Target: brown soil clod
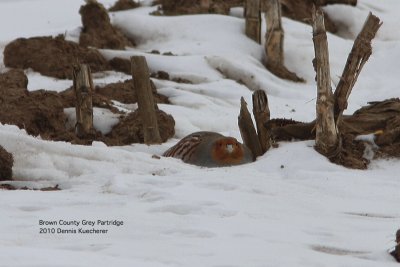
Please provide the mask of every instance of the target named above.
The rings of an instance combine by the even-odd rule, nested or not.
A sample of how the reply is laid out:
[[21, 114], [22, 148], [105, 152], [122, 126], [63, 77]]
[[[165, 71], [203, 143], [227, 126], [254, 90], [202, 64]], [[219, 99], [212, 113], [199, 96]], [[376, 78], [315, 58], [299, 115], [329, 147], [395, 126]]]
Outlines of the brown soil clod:
[[275, 142], [280, 141], [290, 141], [294, 139], [301, 140], [308, 140], [315, 139], [315, 132], [314, 128], [315, 124], [313, 123], [304, 123], [296, 121], [289, 119], [273, 119], [269, 121], [264, 125], [271, 133], [272, 140]]
[[113, 57], [109, 62], [110, 66], [116, 71], [125, 73], [126, 74], [131, 75], [131, 64], [130, 60], [117, 57]]
[[66, 117], [63, 111], [62, 99], [57, 93], [41, 90], [33, 92], [28, 92], [25, 81], [28, 80], [22, 70], [12, 70], [8, 72], [0, 75], [0, 90], [1, 94], [0, 117], [0, 123], [15, 124], [20, 128], [26, 130], [28, 134], [36, 136], [41, 135], [45, 138], [51, 138], [59, 132], [65, 130]]
[[98, 94], [125, 104], [129, 104], [136, 103], [137, 101], [136, 94], [134, 94], [133, 84], [132, 80], [125, 80], [127, 81], [109, 84], [103, 87], [96, 87], [95, 90], [96, 94]]
[[0, 147], [0, 181], [9, 180], [13, 179], [12, 178], [12, 174], [13, 158], [12, 154], [8, 152], [1, 146]]
[[109, 70], [110, 68], [107, 62], [99, 52], [92, 49], [84, 48], [73, 42], [66, 41], [63, 36], [54, 37], [48, 37], [20, 38], [13, 41], [6, 46], [4, 50], [4, 65], [11, 68], [18, 68], [25, 69], [30, 68], [44, 75], [62, 79], [72, 79], [72, 65], [78, 62], [89, 65], [92, 71], [95, 72]]
[[9, 184], [0, 184], [0, 190], [15, 190], [17, 189], [13, 186]]
[[[137, 98], [136, 91], [134, 87], [132, 79], [130, 79], [123, 82], [112, 83], [107, 85], [103, 87], [96, 87], [95, 92], [100, 95], [105, 97], [105, 98], [114, 100], [118, 101], [122, 103], [128, 104], [137, 103]], [[157, 93], [156, 87], [152, 81], [150, 81], [154, 98], [157, 103], [168, 104], [170, 103], [167, 97], [163, 95]]]
[[196, 14], [210, 13], [217, 14], [229, 14], [230, 8], [234, 6], [238, 6], [243, 5], [243, 0], [221, 0], [209, 1], [209, 4], [203, 4], [208, 1], [198, 0], [162, 0], [160, 1], [163, 13], [163, 14], [168, 15]]
[[[201, 4], [202, 0], [160, 0], [161, 7], [164, 15], [200, 14], [205, 13], [228, 14], [231, 7], [244, 6], [244, 0], [209, 0], [210, 3], [207, 7]], [[325, 6], [331, 4], [344, 4], [353, 6], [357, 4], [357, 0], [342, 1], [330, 0], [298, 0], [294, 1], [290, 0], [280, 0], [282, 7], [282, 15], [291, 19], [305, 23], [311, 24], [312, 8], [315, 5]], [[327, 14], [325, 12], [325, 26], [328, 31], [333, 33], [337, 32], [337, 27]], [[160, 12], [156, 13], [160, 15]]]
[[[361, 169], [367, 168], [369, 161], [363, 157], [365, 149], [365, 142], [360, 140], [356, 140], [356, 137], [360, 135], [374, 134], [375, 138], [375, 144], [378, 146], [375, 152], [375, 157], [400, 157], [400, 122], [399, 118], [400, 110], [400, 99], [395, 98], [377, 102], [373, 102], [366, 106], [359, 109], [352, 115], [348, 115], [344, 116], [339, 128], [342, 134], [342, 142], [337, 154], [335, 154], [328, 158], [333, 162], [350, 168]], [[295, 139], [300, 140], [308, 140], [315, 139], [315, 121], [307, 123], [296, 122], [291, 120], [279, 119], [274, 119], [264, 126], [272, 132], [273, 141], [286, 141]]]
[[81, 15], [83, 27], [80, 37], [79, 42], [80, 45], [86, 47], [95, 47], [103, 49], [107, 48], [110, 49], [119, 49], [123, 50], [128, 46], [134, 46], [134, 44], [120, 31], [112, 25], [108, 14], [106, 10], [103, 5], [94, 0], [89, 0], [86, 5], [82, 6], [79, 11]]
[[367, 168], [370, 161], [364, 157], [364, 152], [366, 148], [365, 143], [360, 140], [355, 140], [355, 137], [351, 135], [345, 135], [341, 137], [341, 144], [338, 150], [338, 153], [333, 154], [331, 157], [328, 157], [329, 160], [334, 163], [349, 168], [362, 170]]
[[[93, 107], [103, 108], [108, 109], [115, 113], [118, 113], [118, 109], [113, 106], [111, 100], [108, 98], [102, 95], [95, 93], [92, 95]], [[63, 104], [64, 108], [73, 107], [75, 107], [76, 103], [76, 98], [75, 93], [72, 87], [59, 93], [59, 95]]]
[[396, 245], [394, 250], [389, 253], [400, 263], [400, 228], [398, 231], [397, 229], [396, 236]]
[[[135, 143], [143, 142], [142, 126], [136, 111], [130, 114], [119, 122], [106, 137], [98, 131], [93, 136], [85, 138], [77, 138], [73, 130], [67, 127], [67, 117], [64, 112], [64, 108], [75, 107], [75, 95], [73, 90], [69, 89], [60, 93], [42, 90], [30, 92], [27, 89], [27, 78], [22, 70], [11, 70], [6, 73], [0, 74], [0, 122], [3, 123], [17, 125], [20, 129], [25, 129], [28, 134], [35, 136], [40, 136], [44, 139], [49, 140], [70, 142], [76, 144], [90, 145], [94, 141], [101, 141], [108, 145], [127, 145]], [[93, 106], [107, 109], [114, 113], [124, 114], [112, 105], [111, 99], [129, 103], [136, 103], [136, 100], [131, 79], [122, 83], [111, 84], [103, 88], [97, 88], [93, 96]], [[162, 140], [165, 141], [174, 135], [174, 128], [175, 122], [172, 116], [168, 115], [161, 111], [158, 111], [158, 116], [160, 127]], [[168, 99], [164, 96], [157, 94], [155, 87], [153, 85], [153, 90], [156, 100], [160, 103], [168, 103]], [[4, 177], [12, 177], [7, 172], [0, 169], [0, 178], [4, 172]]]
[[2, 90], [17, 91], [15, 90], [23, 91], [27, 88], [28, 84], [28, 79], [26, 75], [25, 75], [23, 71], [16, 69], [12, 69], [4, 74], [0, 74], [0, 87]]
[[[311, 24], [312, 20], [312, 9], [315, 4], [315, 0], [299, 0], [294, 1], [288, 0], [280, 0], [282, 8], [282, 15], [291, 19], [302, 22], [307, 24]], [[337, 32], [337, 28], [335, 24], [325, 12], [324, 13], [325, 27], [327, 31], [334, 33]]]
[[151, 76], [151, 77], [156, 78], [162, 80], [170, 80], [170, 76], [168, 72], [162, 71], [157, 71], [156, 73], [152, 73]]
[[[127, 59], [120, 58], [118, 57], [113, 57], [109, 62], [110, 65], [112, 69], [116, 71], [125, 73], [126, 74], [131, 75], [131, 62]], [[186, 79], [178, 77], [171, 78], [168, 72], [159, 70], [161, 71], [154, 72], [150, 74], [150, 77], [162, 80], [168, 80], [173, 81], [177, 83], [183, 83], [192, 84], [192, 82]], [[149, 52], [154, 54], [154, 51]], [[166, 56], [166, 53], [162, 54]], [[157, 50], [158, 54], [161, 54], [158, 52]], [[158, 102], [161, 103], [163, 102]]]
[[155, 78], [161, 80], [167, 80], [172, 81], [177, 83], [181, 83], [192, 84], [192, 82], [191, 81], [184, 78], [178, 77], [171, 78], [171, 77], [168, 72], [164, 71], [158, 71], [150, 74], [150, 77]]
[[109, 8], [109, 11], [120, 11], [132, 9], [136, 8], [140, 6], [139, 4], [132, 0], [118, 0], [113, 6]]
[[23, 187], [17, 187], [13, 185], [9, 184], [0, 184], [0, 190], [25, 190], [42, 191], [58, 191], [62, 190], [60, 189], [58, 184], [54, 186], [47, 187], [41, 188], [29, 188], [25, 186]]
[[[112, 131], [107, 135], [109, 145], [124, 145], [134, 143], [143, 143], [144, 139], [142, 123], [137, 109], [135, 112], [131, 113], [126, 117], [120, 121], [120, 123], [113, 127]], [[156, 114], [161, 138], [163, 142], [174, 136], [175, 132], [174, 128], [175, 124], [173, 117], [158, 109]]]
[[48, 187], [45, 187], [38, 190], [42, 191], [60, 191], [61, 189], [60, 190], [58, 183], [57, 185]]

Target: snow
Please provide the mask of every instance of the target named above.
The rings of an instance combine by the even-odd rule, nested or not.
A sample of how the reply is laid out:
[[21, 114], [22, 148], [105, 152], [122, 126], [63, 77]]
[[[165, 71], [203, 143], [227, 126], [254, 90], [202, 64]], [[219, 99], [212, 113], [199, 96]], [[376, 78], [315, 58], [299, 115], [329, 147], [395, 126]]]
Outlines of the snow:
[[[28, 90], [33, 91], [43, 89], [59, 92], [63, 91], [68, 88], [73, 86], [72, 81], [70, 80], [63, 80], [51, 77], [44, 76], [39, 73], [32, 70], [33, 69], [29, 69], [24, 72], [28, 78]], [[105, 86], [106, 84], [113, 83], [126, 80], [132, 77], [123, 73], [112, 71], [107, 71], [99, 73], [93, 73], [92, 78], [93, 76], [93, 82], [95, 86]]]
[[[99, 131], [103, 134], [107, 134], [111, 131], [112, 127], [118, 124], [120, 115], [112, 113], [112, 112], [107, 109], [101, 108], [95, 108], [97, 107], [93, 108], [93, 125], [95, 129]], [[75, 108], [67, 108], [63, 110], [65, 111], [64, 112], [67, 116], [68, 120], [67, 122], [68, 128], [74, 128], [76, 123], [76, 112]]]
[[[296, 84], [278, 79], [262, 67], [263, 48], [245, 37], [241, 9], [232, 10], [232, 16], [206, 15], [170, 17], [148, 16], [157, 7], [146, 7], [111, 14], [113, 23], [139, 42], [137, 47], [123, 51], [102, 50], [103, 56], [128, 58], [133, 55], [146, 55], [151, 71], [167, 70], [172, 77], [189, 79], [193, 85], [153, 79], [159, 93], [167, 95], [173, 105], [159, 105], [160, 109], [172, 114], [176, 121], [176, 136], [166, 143], [152, 146], [136, 144], [120, 147], [108, 147], [99, 141], [89, 147], [41, 140], [12, 125], [0, 125], [0, 144], [14, 155], [14, 185], [35, 188], [59, 185], [62, 191], [0, 191], [0, 266], [164, 266], [308, 266], [399, 266], [387, 252], [393, 245], [394, 235], [399, 226], [400, 181], [396, 173], [400, 172], [399, 159], [374, 160], [366, 171], [350, 170], [333, 164], [314, 150], [312, 141], [285, 143], [261, 156], [256, 162], [242, 166], [209, 169], [188, 165], [174, 158], [155, 158], [187, 134], [201, 130], [212, 130], [241, 139], [237, 123], [241, 95], [251, 107], [252, 90], [262, 89], [267, 92], [272, 116], [307, 121], [314, 119], [316, 90], [312, 65], [313, 51], [311, 27], [286, 19], [282, 20], [285, 31], [285, 61], [288, 68], [307, 80], [306, 84]], [[370, 10], [385, 22], [373, 43], [374, 52], [362, 72], [350, 97], [348, 114], [370, 101], [399, 96], [398, 79], [400, 40], [398, 32], [400, 2], [393, 0], [380, 1], [360, 0], [357, 7], [332, 6], [325, 9], [333, 18], [349, 28], [338, 36], [328, 34], [332, 81], [337, 85], [351, 45]], [[5, 1], [0, 2], [0, 49], [14, 38], [65, 33], [73, 39], [79, 35], [80, 20], [78, 10], [83, 1], [73, 0], [21, 0]], [[107, 234], [40, 234], [39, 220], [52, 221], [113, 220], [124, 221], [122, 226], [96, 227], [109, 230]], [[45, 77], [28, 69], [29, 90], [46, 89], [60, 91], [71, 86], [71, 81]], [[105, 133], [118, 121], [109, 111], [95, 108], [95, 127]], [[106, 72], [94, 76], [97, 85], [128, 79], [126, 74]], [[171, 52], [176, 56], [148, 54], [151, 50]], [[114, 103], [122, 109], [134, 110], [137, 106]], [[74, 111], [67, 108], [67, 113], [73, 126]], [[101, 1], [108, 7], [114, 2]], [[371, 136], [361, 136], [366, 140], [371, 140]], [[7, 70], [1, 63], [0, 71]]]

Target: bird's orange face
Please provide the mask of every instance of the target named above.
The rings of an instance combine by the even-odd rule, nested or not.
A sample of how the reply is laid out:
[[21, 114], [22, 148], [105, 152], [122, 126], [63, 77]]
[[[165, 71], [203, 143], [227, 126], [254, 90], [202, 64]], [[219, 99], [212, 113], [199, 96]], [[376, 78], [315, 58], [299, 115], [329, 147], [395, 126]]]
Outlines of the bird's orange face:
[[226, 137], [228, 138], [222, 138], [216, 141], [213, 147], [212, 152], [212, 158], [216, 161], [224, 165], [237, 164], [239, 164], [242, 160], [244, 156], [244, 152], [241, 145], [236, 139], [231, 137]]

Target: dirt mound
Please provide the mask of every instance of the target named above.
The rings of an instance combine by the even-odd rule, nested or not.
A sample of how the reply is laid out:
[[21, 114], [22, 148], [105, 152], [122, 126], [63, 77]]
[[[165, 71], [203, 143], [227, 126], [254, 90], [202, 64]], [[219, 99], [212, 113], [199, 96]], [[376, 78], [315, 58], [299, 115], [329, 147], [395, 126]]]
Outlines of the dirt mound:
[[400, 116], [398, 115], [387, 121], [385, 126], [382, 131], [378, 131], [376, 134], [375, 142], [380, 148], [379, 155], [383, 157], [400, 157]]
[[63, 36], [54, 37], [36, 37], [27, 39], [21, 38], [15, 40], [7, 45], [4, 50], [4, 64], [8, 67], [25, 69], [30, 68], [44, 75], [64, 79], [72, 79], [72, 65], [78, 62], [81, 63], [88, 64], [93, 72], [109, 70], [110, 68], [107, 62], [99, 52], [95, 50], [81, 47], [78, 44], [65, 40]]
[[245, 1], [246, 0], [212, 0], [213, 3], [223, 3], [229, 6], [230, 7], [236, 7], [243, 6]]
[[120, 57], [115, 57], [109, 61], [109, 63], [113, 70], [120, 72], [122, 72], [126, 74], [131, 75], [131, 63], [128, 59], [118, 58]]
[[[115, 57], [109, 61], [109, 63], [112, 69], [116, 71], [125, 73], [126, 74], [131, 75], [131, 64], [129, 60], [117, 57]], [[171, 78], [168, 72], [164, 71], [158, 71], [150, 74], [150, 77], [162, 80], [168, 80], [173, 81], [179, 83], [183, 83], [192, 84], [192, 82], [186, 79], [178, 77], [174, 78]], [[162, 55], [166, 55], [165, 53]], [[152, 53], [154, 52], [153, 50]]]
[[13, 179], [12, 178], [12, 174], [13, 158], [12, 154], [11, 154], [5, 150], [1, 145], [0, 148], [0, 181], [9, 180]]
[[231, 7], [236, 5], [237, 0], [233, 1], [226, 1], [228, 0], [222, 1], [216, 1], [192, 0], [162, 0], [160, 1], [163, 13], [163, 14], [168, 15], [194, 14], [212, 13], [215, 14], [228, 14]]
[[9, 191], [16, 190], [25, 190], [42, 191], [59, 191], [61, 190], [58, 185], [49, 187], [39, 188], [29, 188], [25, 186], [23, 187], [17, 187], [13, 185], [9, 184], [0, 184], [0, 189], [3, 190], [11, 190]]
[[119, 49], [123, 50], [127, 46], [135, 46], [122, 32], [112, 26], [109, 16], [106, 9], [101, 4], [93, 0], [89, 0], [86, 5], [82, 6], [79, 11], [81, 15], [83, 27], [82, 31], [80, 35], [79, 43], [81, 46], [88, 47], [88, 46], [95, 47], [103, 49], [105, 48], [112, 49]]
[[26, 87], [27, 83], [27, 78], [21, 70], [12, 70], [4, 74], [0, 74], [0, 88], [2, 105], [0, 105], [0, 122], [3, 123], [16, 125], [20, 128], [26, 130], [28, 134], [36, 136], [41, 135], [45, 138], [50, 138], [65, 129], [66, 116], [64, 115], [62, 102], [60, 96], [56, 93], [41, 90], [29, 93]]
[[[172, 15], [195, 14], [211, 13], [212, 14], [222, 14], [227, 15], [232, 7], [244, 6], [244, 0], [168, 0], [160, 0], [161, 8], [156, 14]], [[312, 20], [312, 8], [315, 4], [315, 0], [280, 0], [282, 8], [282, 15], [291, 19], [305, 23], [310, 24]], [[337, 31], [337, 27], [327, 14], [325, 12], [325, 26], [327, 30], [334, 33]], [[320, 1], [325, 5], [329, 4], [329, 1]], [[345, 3], [352, 5], [351, 3]]]
[[10, 90], [11, 94], [14, 91], [23, 91], [25, 92], [28, 85], [28, 79], [26, 75], [25, 75], [23, 71], [16, 69], [12, 69], [6, 73], [2, 74], [0, 74], [0, 89], [4, 92], [9, 92]]
[[[291, 19], [305, 23], [311, 24], [312, 20], [312, 9], [315, 4], [315, 0], [304, 0], [300, 1], [296, 0], [297, 1], [287, 0], [280, 0], [282, 9], [282, 15]], [[325, 27], [327, 31], [334, 33], [338, 30], [334, 22], [330, 18], [327, 13], [324, 12], [324, 17]]]
[[161, 80], [167, 80], [172, 81], [177, 83], [181, 83], [192, 84], [192, 82], [186, 79], [178, 77], [174, 78], [171, 78], [168, 72], [162, 71], [159, 71], [151, 73], [150, 77], [155, 78]]
[[[95, 92], [92, 96], [92, 99], [93, 107], [104, 108], [108, 109], [115, 113], [118, 113], [118, 109], [114, 108], [112, 104], [111, 100], [108, 98]], [[72, 87], [59, 93], [59, 95], [63, 104], [64, 108], [73, 107], [75, 107], [76, 103], [76, 99], [75, 93]]]
[[[112, 145], [124, 145], [134, 143], [144, 143], [144, 138], [143, 131], [142, 122], [140, 118], [138, 110], [134, 111], [136, 112], [131, 113], [126, 117], [120, 121], [120, 123], [113, 127], [112, 131], [107, 135], [107, 144]], [[157, 120], [159, 128], [162, 141], [165, 142], [175, 134], [174, 125], [175, 127], [175, 122], [172, 116], [160, 110], [157, 110]]]
[[[134, 87], [132, 79], [130, 79], [123, 82], [112, 83], [107, 85], [103, 87], [96, 87], [95, 90], [96, 94], [103, 96], [106, 98], [118, 101], [122, 103], [128, 104], [137, 103], [137, 98], [136, 91]], [[155, 86], [153, 82], [150, 82], [154, 98], [157, 103], [169, 104], [170, 103], [167, 97], [163, 95], [158, 94]]]
[[[301, 122], [288, 119], [283, 119], [277, 118], [279, 119], [272, 119], [267, 122], [264, 126], [271, 132], [271, 137], [273, 142], [282, 141], [290, 141], [294, 139], [298, 139], [302, 140], [309, 139], [313, 139], [314, 136], [311, 135], [312, 128], [314, 125], [307, 127], [301, 128], [295, 127], [300, 124], [306, 124]], [[294, 125], [294, 130], [291, 129]]]
[[[363, 135], [374, 134], [374, 141], [376, 145], [374, 149], [376, 158], [383, 157], [400, 157], [400, 99], [395, 98], [386, 100], [368, 103], [368, 105], [359, 109], [352, 115], [345, 115], [340, 126], [342, 137], [341, 151], [331, 157], [331, 161], [344, 166], [357, 169], [365, 169], [369, 161], [363, 157], [367, 142], [355, 139], [358, 136]], [[306, 140], [315, 139], [315, 121], [307, 123], [298, 122], [282, 119], [276, 119], [271, 121], [264, 126], [271, 131], [273, 141], [286, 141], [295, 139], [300, 140]]]
[[400, 263], [400, 228], [399, 231], [398, 229], [396, 233], [396, 237], [395, 239], [396, 245], [393, 251], [389, 253]]
[[344, 135], [341, 137], [342, 143], [340, 153], [337, 154], [329, 158], [330, 161], [348, 168], [357, 169], [367, 169], [368, 165], [370, 162], [368, 159], [364, 158], [364, 154], [366, 147], [366, 143], [363, 141], [355, 139], [355, 136], [351, 135]]
[[132, 0], [118, 0], [110, 9], [109, 7], [109, 11], [120, 11], [132, 9], [139, 7], [140, 5]]
[[[32, 92], [27, 91], [27, 86], [28, 80], [22, 70], [11, 70], [8, 72], [0, 75], [0, 100], [2, 104], [0, 107], [0, 122], [3, 123], [17, 125], [20, 129], [25, 129], [28, 134], [35, 136], [40, 136], [44, 139], [58, 141], [64, 141], [76, 144], [83, 144], [88, 145], [95, 141], [101, 141], [109, 145], [128, 145], [132, 143], [136, 143], [143, 142], [143, 138], [142, 125], [137, 111], [130, 114], [120, 121], [112, 130], [109, 135], [105, 136], [97, 131], [93, 136], [81, 139], [76, 137], [74, 130], [67, 127], [67, 117], [64, 112], [64, 108], [75, 106], [75, 96], [74, 92], [71, 88], [63, 92], [59, 93], [41, 90]], [[121, 98], [120, 100], [131, 97], [131, 104], [136, 102], [133, 88], [131, 87], [132, 81], [127, 80], [123, 83], [113, 84], [106, 88], [99, 88], [99, 91], [113, 99]], [[173, 136], [175, 123], [173, 117], [158, 110], [158, 117], [161, 137], [164, 141]], [[96, 92], [93, 94], [93, 106], [98, 107], [105, 108], [116, 114], [124, 114], [114, 107], [109, 98]], [[168, 101], [166, 97], [157, 94], [154, 86], [154, 91], [157, 101], [164, 103]], [[0, 168], [0, 178], [2, 171]]]

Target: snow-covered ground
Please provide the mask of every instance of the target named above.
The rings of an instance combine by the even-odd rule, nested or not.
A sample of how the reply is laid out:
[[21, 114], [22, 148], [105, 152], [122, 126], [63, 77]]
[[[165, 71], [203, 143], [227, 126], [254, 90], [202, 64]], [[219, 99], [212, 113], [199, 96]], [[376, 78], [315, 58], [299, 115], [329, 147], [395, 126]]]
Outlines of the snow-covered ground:
[[[400, 226], [400, 178], [400, 161], [396, 159], [372, 161], [367, 171], [350, 170], [333, 164], [313, 150], [313, 141], [280, 144], [279, 148], [271, 150], [251, 164], [236, 167], [207, 169], [185, 164], [173, 158], [154, 158], [187, 134], [201, 130], [210, 130], [240, 138], [237, 122], [241, 95], [251, 104], [251, 90], [262, 89], [267, 92], [272, 116], [307, 121], [314, 119], [316, 89], [312, 65], [313, 49], [311, 27], [284, 18], [286, 66], [308, 81], [304, 84], [296, 84], [273, 77], [260, 63], [263, 57], [263, 47], [244, 37], [244, 20], [236, 16], [205, 15], [171, 17], [149, 16], [152, 6], [111, 14], [113, 23], [138, 42], [138, 47], [124, 51], [102, 50], [105, 57], [145, 54], [152, 71], [165, 70], [172, 76], [191, 80], [194, 84], [180, 84], [169, 81], [154, 80], [159, 92], [168, 96], [173, 105], [160, 105], [161, 109], [173, 115], [176, 121], [176, 136], [164, 144], [156, 146], [134, 145], [122, 147], [109, 147], [97, 141], [91, 147], [39, 140], [10, 125], [0, 125], [0, 144], [14, 155], [15, 185], [39, 188], [58, 184], [62, 190], [54, 192], [28, 191], [0, 191], [0, 266], [141, 266], [243, 267], [252, 266], [347, 266], [399, 266], [386, 252], [394, 245], [394, 233]], [[358, 7], [334, 6], [326, 8], [329, 15], [342, 25], [340, 36], [328, 35], [333, 84], [337, 83], [353, 41], [370, 10], [385, 22], [373, 43], [374, 52], [362, 72], [350, 98], [348, 114], [369, 102], [399, 96], [400, 45], [399, 16], [400, 4], [398, 0], [359, 0]], [[69, 39], [76, 40], [79, 35], [80, 19], [78, 12], [82, 0], [0, 0], [0, 50], [14, 38], [65, 33]], [[46, 89], [60, 91], [72, 85], [71, 81], [53, 79], [28, 70], [29, 90]], [[60, 228], [66, 230], [93, 229], [82, 222], [95, 220], [94, 228], [109, 230], [105, 234], [40, 233], [40, 228]], [[111, 114], [97, 108], [95, 115], [99, 130], [107, 131], [116, 120]], [[97, 76], [94, 83], [101, 84], [129, 78], [121, 73], [108, 72]], [[39, 221], [61, 221], [80, 221], [79, 227], [72, 225], [41, 226]], [[97, 225], [97, 220], [123, 221], [123, 225]], [[145, 53], [152, 50], [174, 53], [173, 57]], [[114, 0], [101, 1], [108, 7]], [[1, 62], [0, 71], [7, 71]], [[235, 82], [240, 79], [245, 85]]]

